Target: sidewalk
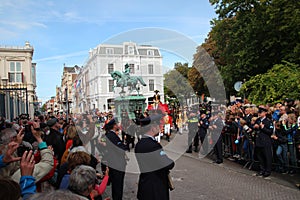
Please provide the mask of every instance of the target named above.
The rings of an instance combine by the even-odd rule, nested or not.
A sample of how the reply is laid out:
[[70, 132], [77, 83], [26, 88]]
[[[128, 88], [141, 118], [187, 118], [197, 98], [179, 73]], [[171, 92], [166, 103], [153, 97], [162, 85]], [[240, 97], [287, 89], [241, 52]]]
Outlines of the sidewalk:
[[[222, 164], [217, 164], [213, 163], [214, 155], [207, 155], [207, 156], [203, 158], [199, 158], [199, 157], [198, 153], [193, 152], [192, 154], [185, 153], [184, 156], [190, 157], [199, 160], [201, 159], [201, 161], [213, 164], [213, 165], [217, 165], [226, 169], [230, 170], [244, 174], [252, 176], [256, 176], [257, 171], [247, 169], [242, 167], [244, 166], [236, 161], [231, 161], [227, 159], [224, 159]], [[298, 170], [296, 174], [282, 174], [272, 171], [272, 172], [271, 176], [265, 178], [261, 177], [263, 179], [271, 181], [284, 186], [289, 187], [294, 189], [298, 187], [295, 185], [300, 183], [300, 173]]]

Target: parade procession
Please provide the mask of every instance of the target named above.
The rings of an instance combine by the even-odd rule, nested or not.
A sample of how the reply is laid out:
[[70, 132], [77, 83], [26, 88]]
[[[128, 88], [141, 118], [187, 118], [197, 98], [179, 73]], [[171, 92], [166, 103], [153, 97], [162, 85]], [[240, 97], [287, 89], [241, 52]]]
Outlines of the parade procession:
[[300, 2], [295, 0], [262, 0], [238, 1], [212, 0], [183, 2], [163, 1], [142, 2], [138, 1], [64, 1], [4, 0], [0, 5], [0, 145], [0, 200], [25, 200], [56, 199], [124, 200], [239, 199], [300, 199], [300, 18]]

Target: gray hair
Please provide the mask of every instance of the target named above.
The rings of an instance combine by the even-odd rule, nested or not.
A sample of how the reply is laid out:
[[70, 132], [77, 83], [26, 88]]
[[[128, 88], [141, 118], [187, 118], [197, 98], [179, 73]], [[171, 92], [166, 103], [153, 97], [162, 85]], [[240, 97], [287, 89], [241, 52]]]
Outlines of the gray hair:
[[84, 165], [80, 165], [73, 170], [70, 176], [68, 189], [69, 189], [73, 192], [77, 193], [78, 194], [82, 194], [89, 190], [88, 189], [90, 185], [94, 185], [96, 181], [96, 177], [97, 178], [95, 169], [89, 166]]
[[38, 193], [35, 194], [30, 196], [29, 199], [30, 200], [45, 200], [43, 199], [52, 200], [84, 200], [87, 198], [82, 197], [71, 192], [67, 190], [54, 190], [54, 191]]
[[7, 129], [2, 130], [0, 134], [0, 144], [5, 144], [5, 145], [9, 143], [10, 141], [11, 143], [12, 138], [18, 135], [17, 134], [17, 133], [15, 129], [9, 128], [5, 128]]

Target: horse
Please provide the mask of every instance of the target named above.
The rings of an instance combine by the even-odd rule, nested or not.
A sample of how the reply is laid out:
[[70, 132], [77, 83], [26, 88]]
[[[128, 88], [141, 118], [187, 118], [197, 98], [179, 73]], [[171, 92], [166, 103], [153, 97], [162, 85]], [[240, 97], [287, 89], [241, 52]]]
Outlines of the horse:
[[113, 71], [115, 72], [110, 73], [113, 80], [116, 80], [116, 85], [113, 87], [121, 87], [122, 89], [122, 91], [124, 91], [124, 87], [130, 86], [131, 88], [130, 90], [131, 92], [135, 90], [138, 91], [137, 85], [139, 81], [143, 86], [146, 86], [146, 84], [140, 76], [131, 76], [126, 74], [119, 71]]

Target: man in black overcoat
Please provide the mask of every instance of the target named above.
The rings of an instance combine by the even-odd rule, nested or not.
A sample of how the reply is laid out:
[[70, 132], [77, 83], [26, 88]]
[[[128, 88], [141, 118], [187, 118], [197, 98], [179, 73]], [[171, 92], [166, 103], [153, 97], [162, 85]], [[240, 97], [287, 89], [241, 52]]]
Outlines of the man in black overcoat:
[[255, 149], [255, 153], [260, 164], [260, 170], [257, 176], [262, 176], [266, 177], [270, 176], [271, 172], [272, 164], [272, 141], [271, 136], [273, 133], [273, 124], [271, 120], [266, 117], [267, 113], [268, 110], [264, 107], [259, 107], [259, 117], [255, 123], [254, 128], [256, 131], [257, 137], [256, 135]]
[[137, 160], [141, 173], [139, 177], [138, 189], [137, 198], [140, 200], [169, 200], [169, 189], [168, 178], [169, 172], [175, 165], [173, 161], [167, 156], [162, 147], [155, 139], [155, 136], [160, 132], [159, 123], [161, 118], [160, 114], [155, 116], [149, 117], [141, 120], [142, 129], [145, 133], [140, 141], [136, 144], [135, 151]]
[[127, 146], [122, 142], [118, 135], [120, 129], [115, 119], [111, 119], [106, 125], [109, 131], [106, 134], [106, 139], [107, 137], [106, 144], [106, 154], [105, 156], [107, 160], [109, 168], [109, 179], [112, 185], [112, 199], [115, 200], [122, 200], [123, 194], [124, 181], [125, 173], [126, 166], [125, 151], [128, 150]]

